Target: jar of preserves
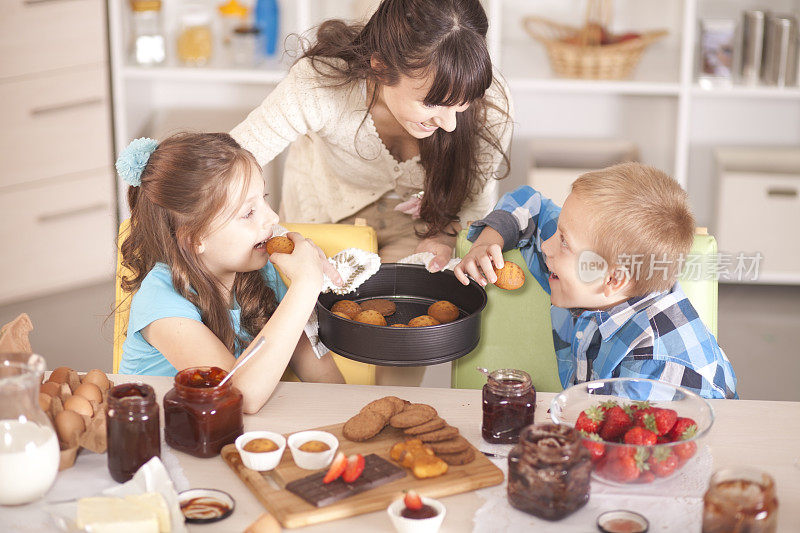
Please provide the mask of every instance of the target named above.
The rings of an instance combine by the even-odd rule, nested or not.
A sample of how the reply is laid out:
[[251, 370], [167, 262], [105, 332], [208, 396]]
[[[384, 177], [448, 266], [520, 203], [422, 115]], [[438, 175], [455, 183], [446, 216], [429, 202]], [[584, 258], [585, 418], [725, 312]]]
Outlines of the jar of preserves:
[[528, 426], [520, 433], [519, 442], [510, 452], [508, 458], [508, 480], [507, 493], [510, 504], [515, 508], [547, 520], [558, 520], [567, 516], [585, 505], [589, 499], [591, 470], [590, 452], [581, 444], [582, 437], [574, 428], [564, 425], [548, 423]]
[[243, 431], [243, 417], [242, 413], [243, 397], [240, 391], [232, 386], [231, 381], [219, 386], [227, 372], [217, 367], [192, 367], [179, 372], [174, 379], [174, 387], [164, 397], [163, 402], [165, 422], [165, 440], [169, 446], [198, 457], [212, 457], [218, 455], [223, 446], [233, 442]]
[[704, 496], [704, 507], [702, 529], [703, 533], [719, 533], [735, 531], [746, 531], [750, 533], [774, 533], [777, 529], [778, 502], [773, 478], [767, 473], [752, 468], [738, 467], [720, 470], [712, 476], [707, 490]]
[[107, 399], [106, 426], [108, 449], [108, 468], [113, 479], [120, 483], [130, 480], [139, 468], [153, 457], [160, 457], [160, 427], [159, 409], [153, 388], [149, 385], [141, 383], [127, 383], [116, 386], [109, 391]]
[[502, 369], [489, 373], [487, 382], [483, 388], [482, 397], [483, 413], [482, 436], [487, 442], [509, 444], [517, 443], [521, 429], [533, 423], [535, 403], [535, 390], [532, 385], [531, 378], [527, 372], [513, 369]]

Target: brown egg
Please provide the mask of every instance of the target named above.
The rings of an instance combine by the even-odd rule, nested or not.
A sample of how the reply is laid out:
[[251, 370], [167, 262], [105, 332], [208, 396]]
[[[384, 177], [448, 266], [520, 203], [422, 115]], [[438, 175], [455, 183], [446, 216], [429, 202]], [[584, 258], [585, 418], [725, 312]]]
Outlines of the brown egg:
[[102, 402], [102, 393], [99, 387], [92, 383], [87, 382], [80, 385], [75, 389], [74, 394], [85, 398], [90, 401], [94, 401], [100, 403]]
[[84, 419], [78, 414], [73, 411], [66, 410], [57, 414], [55, 418], [55, 425], [59, 440], [69, 446], [76, 444], [77, 438], [85, 429]]
[[59, 383], [48, 381], [40, 386], [40, 392], [46, 394], [50, 396], [59, 396], [61, 388]]
[[54, 382], [59, 384], [67, 382], [70, 370], [70, 368], [61, 366], [55, 369], [51, 374], [47, 381], [50, 382]]
[[50, 409], [53, 398], [52, 396], [40, 391], [38, 399], [39, 405], [42, 410], [46, 412]]
[[93, 415], [93, 409], [91, 403], [87, 399], [82, 396], [76, 395], [71, 395], [64, 403], [65, 410], [70, 410], [82, 415], [90, 417]]
[[101, 392], [106, 390], [110, 387], [110, 383], [105, 373], [98, 369], [92, 369], [85, 375], [82, 381], [84, 383], [89, 383], [93, 384], [99, 388]]

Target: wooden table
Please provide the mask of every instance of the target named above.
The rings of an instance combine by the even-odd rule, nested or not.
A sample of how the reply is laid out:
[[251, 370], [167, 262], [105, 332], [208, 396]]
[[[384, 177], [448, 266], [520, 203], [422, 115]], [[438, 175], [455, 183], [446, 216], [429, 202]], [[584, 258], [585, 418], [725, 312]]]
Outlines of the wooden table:
[[[779, 518], [779, 531], [797, 531], [800, 518], [800, 403], [794, 402], [716, 400], [711, 402], [716, 412], [715, 424], [705, 442], [711, 449], [715, 470], [727, 466], [748, 465], [768, 471], [775, 479], [780, 503]], [[431, 404], [471, 442], [480, 447], [481, 390], [337, 385], [281, 382], [269, 401], [257, 415], [245, 416], [245, 431], [264, 429], [282, 433], [287, 433], [344, 421], [357, 412], [369, 401], [385, 395], [394, 395], [411, 401]], [[217, 525], [191, 526], [189, 530], [205, 533], [216, 531], [242, 531], [265, 510], [221, 458], [200, 459], [172, 450], [179, 458], [182, 468], [192, 487], [214, 487], [230, 493], [236, 500], [237, 508], [233, 515]], [[474, 492], [442, 498], [448, 509], [442, 532], [471, 532], [473, 515], [481, 506], [484, 500]], [[368, 514], [309, 527], [297, 530], [310, 533], [326, 531], [392, 531], [386, 512], [375, 512]], [[172, 378], [110, 375], [116, 384], [128, 381], [141, 380], [154, 386], [159, 402], [172, 385]], [[554, 393], [538, 393], [535, 422], [548, 421], [547, 410]], [[558, 522], [552, 524], [552, 531], [558, 531]], [[592, 530], [593, 524], [587, 524], [587, 532]]]

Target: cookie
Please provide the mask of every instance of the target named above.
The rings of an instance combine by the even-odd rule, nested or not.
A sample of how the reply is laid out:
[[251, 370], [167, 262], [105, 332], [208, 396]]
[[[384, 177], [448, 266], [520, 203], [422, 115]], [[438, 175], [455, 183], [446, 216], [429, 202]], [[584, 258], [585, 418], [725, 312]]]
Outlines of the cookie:
[[437, 453], [437, 456], [450, 465], [463, 465], [472, 462], [475, 458], [475, 453], [473, 447], [467, 447], [463, 452], [449, 453]]
[[342, 432], [347, 439], [358, 442], [366, 440], [378, 434], [386, 425], [386, 419], [379, 414], [373, 411], [362, 411], [347, 421], [344, 426]]
[[423, 315], [418, 317], [411, 319], [408, 324], [409, 327], [421, 327], [438, 325], [441, 323], [434, 318], [428, 315]]
[[416, 435], [417, 438], [427, 443], [443, 441], [452, 439], [458, 436], [459, 432], [457, 428], [447, 425], [440, 429], [425, 433]]
[[358, 303], [348, 300], [341, 300], [336, 302], [335, 302], [331, 308], [332, 313], [339, 312], [343, 313], [351, 319], [353, 319], [363, 310]]
[[459, 310], [455, 305], [448, 301], [442, 300], [443, 301], [438, 301], [428, 307], [428, 315], [429, 315], [441, 323], [447, 323], [456, 320], [459, 316]]
[[469, 442], [462, 436], [458, 435], [457, 437], [447, 440], [428, 443], [434, 451], [436, 453], [457, 453], [462, 452], [469, 448], [470, 446]]
[[436, 410], [431, 406], [424, 404], [408, 404], [402, 412], [393, 416], [389, 421], [390, 425], [396, 428], [403, 429], [422, 424], [432, 419], [437, 416]]
[[432, 431], [443, 428], [446, 424], [445, 420], [437, 417], [429, 421], [419, 425], [407, 428], [403, 431], [407, 435], [416, 435]]
[[359, 312], [354, 318], [355, 321], [360, 322], [367, 324], [379, 326], [387, 326], [386, 322], [383, 316], [379, 312], [372, 310], [367, 310]]
[[401, 412], [404, 408], [404, 404], [402, 399], [392, 396], [388, 396], [373, 401], [366, 405], [361, 411], [362, 412], [370, 410], [379, 414], [384, 417], [384, 419], [388, 421], [392, 416]]
[[392, 301], [385, 299], [372, 299], [362, 302], [360, 305], [363, 310], [374, 310], [385, 316], [389, 316], [395, 313], [396, 309], [396, 305]]
[[292, 240], [285, 236], [277, 236], [269, 239], [265, 245], [267, 254], [271, 255], [275, 253], [282, 253], [291, 254], [294, 249], [294, 244]]
[[502, 269], [498, 269], [494, 267], [495, 273], [497, 276], [497, 280], [494, 284], [501, 289], [510, 290], [514, 290], [519, 288], [525, 283], [525, 274], [521, 267], [515, 263], [506, 260]]

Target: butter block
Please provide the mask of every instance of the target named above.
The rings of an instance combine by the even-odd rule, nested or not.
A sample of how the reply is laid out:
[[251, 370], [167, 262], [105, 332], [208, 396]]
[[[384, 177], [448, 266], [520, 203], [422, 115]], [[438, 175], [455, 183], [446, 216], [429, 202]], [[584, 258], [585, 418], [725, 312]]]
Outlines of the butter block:
[[159, 533], [159, 527], [158, 520], [154, 512], [144, 512], [141, 506], [127, 502], [119, 498], [96, 497], [78, 499], [77, 526], [91, 533]]
[[166, 502], [161, 494], [153, 492], [126, 496], [125, 500], [141, 507], [144, 511], [155, 513], [157, 519], [160, 533], [171, 533], [171, 522], [168, 508]]

